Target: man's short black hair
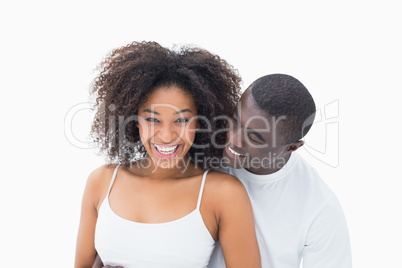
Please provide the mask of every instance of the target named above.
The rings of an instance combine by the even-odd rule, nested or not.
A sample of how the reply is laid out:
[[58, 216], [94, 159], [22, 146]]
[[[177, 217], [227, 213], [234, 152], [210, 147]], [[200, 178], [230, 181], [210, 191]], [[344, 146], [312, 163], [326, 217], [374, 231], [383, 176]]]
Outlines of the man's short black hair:
[[262, 77], [258, 79], [251, 85], [252, 95], [259, 108], [268, 114], [277, 117], [285, 116], [285, 120], [280, 120], [285, 123], [285, 129], [283, 129], [283, 134], [287, 143], [292, 143], [297, 141], [304, 137], [310, 129], [314, 121], [316, 110], [314, 101], [311, 95], [305, 86], [298, 80], [290, 75], [280, 74], [270, 74]]

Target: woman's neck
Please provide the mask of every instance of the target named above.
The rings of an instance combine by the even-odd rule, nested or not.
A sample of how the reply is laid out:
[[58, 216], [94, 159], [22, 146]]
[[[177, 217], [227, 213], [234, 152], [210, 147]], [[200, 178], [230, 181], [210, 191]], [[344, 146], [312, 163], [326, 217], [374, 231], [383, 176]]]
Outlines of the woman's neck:
[[203, 171], [194, 165], [187, 157], [179, 160], [172, 166], [166, 165], [162, 162], [163, 163], [154, 163], [151, 158], [145, 157], [132, 164], [132, 167], [129, 169], [135, 174], [141, 176], [147, 177], [151, 179], [160, 180], [170, 179], [174, 178], [175, 179], [192, 176]]

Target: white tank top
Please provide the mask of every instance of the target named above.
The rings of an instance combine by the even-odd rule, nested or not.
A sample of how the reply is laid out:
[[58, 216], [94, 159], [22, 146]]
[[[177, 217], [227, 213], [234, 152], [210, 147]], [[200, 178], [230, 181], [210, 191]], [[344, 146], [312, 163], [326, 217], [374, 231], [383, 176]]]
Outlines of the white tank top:
[[118, 165], [115, 170], [109, 188], [108, 192], [99, 209], [95, 233], [95, 247], [100, 257], [105, 265], [122, 266], [130, 268], [190, 268], [207, 267], [211, 255], [215, 245], [215, 242], [205, 225], [200, 212], [200, 205], [207, 172], [206, 170], [203, 175], [196, 209], [185, 216], [176, 220], [162, 223], [140, 223], [127, 220], [119, 216], [112, 211], [109, 201], [109, 193], [116, 177], [117, 171], [120, 165]]

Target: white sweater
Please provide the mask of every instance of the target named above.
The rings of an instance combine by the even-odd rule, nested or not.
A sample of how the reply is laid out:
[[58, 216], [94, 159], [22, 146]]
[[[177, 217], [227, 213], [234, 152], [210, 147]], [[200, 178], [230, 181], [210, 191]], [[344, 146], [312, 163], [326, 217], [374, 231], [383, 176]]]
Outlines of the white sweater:
[[[244, 169], [232, 169], [222, 170], [237, 177], [244, 185], [248, 192], [253, 208], [255, 218], [256, 230], [263, 268], [299, 268], [303, 259], [303, 268], [352, 268], [351, 253], [348, 230], [344, 215], [339, 202], [334, 194], [322, 180], [314, 169], [296, 153], [292, 153], [288, 163], [280, 170], [270, 175], [255, 175]], [[219, 243], [215, 248], [208, 267], [213, 268], [225, 267], [221, 248]]]

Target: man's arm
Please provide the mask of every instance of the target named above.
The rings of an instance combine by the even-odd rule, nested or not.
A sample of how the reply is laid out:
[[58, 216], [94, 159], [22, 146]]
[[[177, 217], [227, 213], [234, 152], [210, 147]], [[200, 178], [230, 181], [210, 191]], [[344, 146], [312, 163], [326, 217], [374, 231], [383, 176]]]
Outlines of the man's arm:
[[96, 255], [96, 257], [93, 265], [92, 268], [102, 268], [104, 267], [102, 262], [99, 256], [100, 255]]
[[108, 265], [104, 266], [99, 256], [100, 255], [96, 255], [96, 257], [93, 265], [92, 268], [125, 268], [121, 266], [110, 266]]
[[309, 229], [303, 253], [303, 268], [351, 268], [352, 266], [351, 250], [349, 238], [349, 234], [344, 214], [340, 204], [337, 198], [333, 197], [322, 209], [313, 221]]

